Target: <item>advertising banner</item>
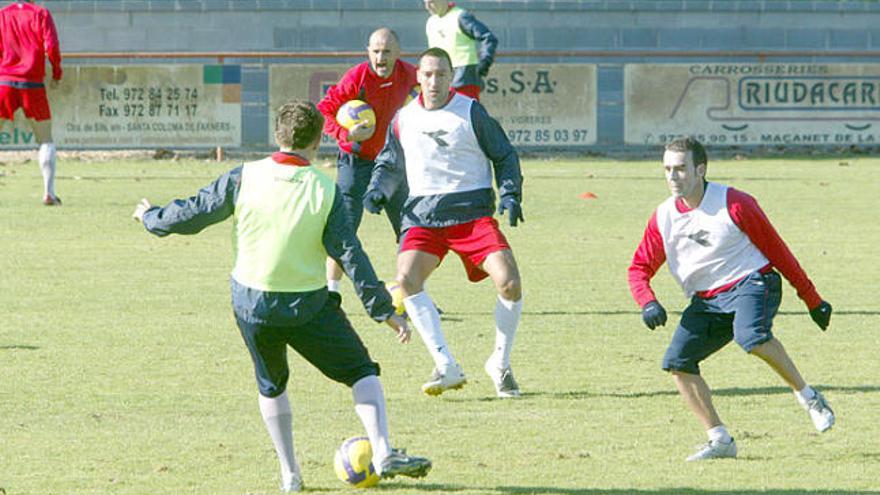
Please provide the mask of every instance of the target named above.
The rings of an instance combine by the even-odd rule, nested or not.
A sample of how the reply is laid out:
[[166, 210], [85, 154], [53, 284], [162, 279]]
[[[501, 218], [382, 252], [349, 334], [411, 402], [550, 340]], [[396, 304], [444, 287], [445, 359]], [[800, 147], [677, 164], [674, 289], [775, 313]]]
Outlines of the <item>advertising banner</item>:
[[765, 63], [761, 64], [685, 64], [664, 65], [634, 64], [625, 66], [625, 142], [629, 144], [662, 144], [682, 135], [692, 135], [706, 144], [791, 146], [806, 145], [870, 145], [880, 140], [880, 113], [880, 65], [860, 64]]
[[[241, 68], [237, 65], [125, 65], [121, 66], [71, 66], [66, 68], [60, 86], [47, 90], [52, 114], [54, 141], [60, 149], [99, 148], [181, 147], [236, 147], [241, 145]], [[14, 122], [4, 122], [0, 132], [0, 149], [32, 148], [37, 145], [27, 122], [19, 109]]]

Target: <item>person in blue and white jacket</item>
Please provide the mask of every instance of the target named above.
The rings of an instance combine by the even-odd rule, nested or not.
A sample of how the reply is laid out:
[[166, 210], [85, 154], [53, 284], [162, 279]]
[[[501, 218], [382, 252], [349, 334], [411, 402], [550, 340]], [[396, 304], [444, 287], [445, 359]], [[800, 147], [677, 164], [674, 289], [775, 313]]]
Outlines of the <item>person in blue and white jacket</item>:
[[521, 279], [511, 248], [494, 218], [495, 193], [492, 186], [493, 171], [500, 198], [499, 215], [507, 211], [511, 227], [522, 221], [522, 178], [518, 156], [503, 130], [479, 102], [450, 89], [453, 71], [449, 55], [441, 48], [429, 48], [420, 55], [418, 73], [421, 95], [399, 111], [388, 130], [385, 146], [378, 156], [364, 202], [365, 209], [378, 214], [405, 179], [410, 193], [404, 205], [397, 277], [406, 310], [434, 360], [435, 368], [429, 381], [421, 387], [427, 395], [438, 395], [447, 390], [461, 388], [466, 382], [466, 376], [450, 351], [441, 328], [439, 313], [423, 285], [450, 249], [459, 255], [472, 283], [490, 276], [499, 295], [495, 309], [496, 333], [495, 348], [484, 367], [493, 380], [498, 397], [515, 397], [521, 394], [510, 367], [510, 354], [522, 311]]

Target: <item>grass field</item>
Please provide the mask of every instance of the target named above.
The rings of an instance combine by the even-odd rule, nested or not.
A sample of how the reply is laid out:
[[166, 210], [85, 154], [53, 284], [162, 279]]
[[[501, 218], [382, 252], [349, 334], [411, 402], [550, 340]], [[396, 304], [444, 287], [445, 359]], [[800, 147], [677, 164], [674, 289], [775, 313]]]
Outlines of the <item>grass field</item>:
[[[789, 285], [774, 329], [808, 380], [824, 392], [838, 414], [838, 425], [820, 437], [789, 391], [765, 365], [730, 345], [703, 365], [704, 374], [715, 391], [716, 406], [741, 447], [738, 461], [682, 462], [705, 436], [658, 366], [673, 326], [652, 333], [643, 326], [626, 284], [626, 269], [652, 209], [668, 195], [658, 162], [526, 160], [524, 225], [507, 230], [523, 274], [526, 306], [512, 361], [525, 397], [515, 401], [497, 401], [481, 366], [493, 346], [493, 291], [489, 284], [466, 284], [460, 262], [449, 257], [428, 284], [431, 294], [444, 310], [446, 335], [471, 380], [463, 390], [432, 399], [418, 392], [432, 365], [420, 340], [401, 347], [387, 328], [370, 322], [347, 283], [343, 303], [375, 358], [382, 364], [393, 443], [434, 460], [434, 470], [423, 480], [395, 479], [374, 490], [397, 494], [685, 494], [880, 494], [880, 379], [878, 277], [880, 159], [712, 161], [709, 176], [754, 194], [835, 311], [828, 333], [819, 332]], [[196, 236], [159, 239], [147, 234], [129, 215], [141, 196], [159, 203], [191, 194], [234, 163], [123, 161], [100, 163], [61, 161], [57, 191], [66, 203], [60, 208], [41, 207], [39, 167], [33, 162], [0, 164], [0, 494], [277, 494], [277, 461], [260, 418], [252, 368], [232, 318], [229, 301], [230, 223], [217, 225]], [[323, 378], [298, 356], [292, 355], [291, 399], [298, 452], [308, 490], [320, 493], [352, 493], [333, 476], [332, 452], [344, 438], [362, 433], [347, 389]], [[368, 216], [361, 230], [363, 242], [384, 279], [392, 278], [395, 250], [385, 218]], [[675, 321], [686, 302], [663, 268], [653, 285]], [[593, 192], [597, 199], [580, 199], [582, 192]]]

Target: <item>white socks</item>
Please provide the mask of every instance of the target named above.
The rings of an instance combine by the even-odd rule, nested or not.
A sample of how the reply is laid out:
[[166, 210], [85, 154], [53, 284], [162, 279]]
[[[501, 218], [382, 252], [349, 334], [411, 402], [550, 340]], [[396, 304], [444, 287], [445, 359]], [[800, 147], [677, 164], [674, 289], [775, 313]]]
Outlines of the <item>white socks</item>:
[[504, 369], [510, 367], [510, 355], [512, 350], [515, 334], [521, 317], [523, 304], [522, 297], [517, 301], [510, 301], [498, 296], [495, 309], [496, 334], [494, 351], [489, 360], [492, 365], [498, 369]]
[[707, 430], [707, 434], [710, 441], [715, 441], [727, 444], [731, 442], [732, 438], [724, 425], [720, 425]]
[[372, 462], [378, 474], [381, 474], [381, 461], [387, 458], [391, 452], [389, 441], [385, 400], [381, 384], [377, 376], [371, 375], [361, 379], [352, 386], [352, 391], [356, 412], [360, 418], [367, 433], [373, 452]]
[[440, 325], [440, 316], [435, 305], [424, 289], [417, 294], [407, 297], [403, 301], [409, 317], [413, 323], [429, 351], [437, 369], [441, 372], [455, 361], [450, 352]]
[[47, 196], [55, 197], [54, 185], [56, 165], [56, 149], [54, 143], [44, 143], [39, 146], [38, 158], [44, 181], [44, 191]]
[[799, 391], [795, 391], [794, 393], [798, 401], [802, 406], [806, 406], [809, 401], [815, 398], [816, 393], [812, 387], [807, 384], [803, 389]]
[[327, 282], [327, 287], [329, 291], [333, 292], [340, 293], [340, 280], [336, 280], [328, 279]]
[[292, 414], [288, 398], [287, 391], [278, 396], [270, 398], [259, 395], [259, 403], [261, 414], [274, 446], [280, 463], [282, 482], [282, 486], [290, 485], [294, 478], [301, 480], [300, 468], [295, 458], [292, 428]]

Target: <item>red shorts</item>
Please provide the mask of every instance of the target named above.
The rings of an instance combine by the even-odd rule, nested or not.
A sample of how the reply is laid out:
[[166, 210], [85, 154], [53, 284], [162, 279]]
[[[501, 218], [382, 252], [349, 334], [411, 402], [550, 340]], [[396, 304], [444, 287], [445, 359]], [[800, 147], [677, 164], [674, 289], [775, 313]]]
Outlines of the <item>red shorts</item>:
[[508, 242], [499, 228], [497, 221], [491, 217], [483, 217], [467, 223], [442, 228], [414, 227], [407, 230], [401, 243], [400, 252], [411, 250], [416, 250], [435, 255], [442, 261], [449, 249], [458, 254], [464, 265], [469, 281], [476, 282], [485, 278], [489, 275], [479, 267], [489, 254], [506, 249], [510, 249]]
[[25, 116], [30, 119], [38, 121], [42, 121], [51, 119], [50, 110], [45, 88], [44, 87], [32, 88], [17, 88], [0, 84], [0, 119], [13, 120], [14, 114], [18, 108], [22, 108]]
[[481, 92], [479, 85], [465, 85], [457, 88], [453, 88], [457, 93], [473, 98], [479, 101], [480, 92]]

